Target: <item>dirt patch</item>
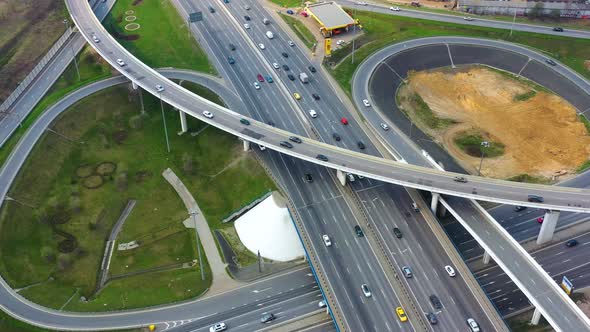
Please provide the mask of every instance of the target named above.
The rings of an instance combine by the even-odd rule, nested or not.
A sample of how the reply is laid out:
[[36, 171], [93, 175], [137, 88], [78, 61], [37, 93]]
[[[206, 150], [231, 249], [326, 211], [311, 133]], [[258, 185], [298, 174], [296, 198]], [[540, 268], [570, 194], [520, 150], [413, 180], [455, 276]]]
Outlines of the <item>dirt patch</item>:
[[[482, 66], [466, 66], [454, 70], [446, 69], [409, 73], [409, 84], [402, 88], [398, 97], [403, 108], [408, 112], [409, 106], [402, 101], [413, 93], [418, 93], [428, 105], [436, 117], [453, 120], [458, 123], [441, 129], [428, 128], [417, 119], [416, 124], [423, 130], [444, 146], [452, 156], [468, 170], [475, 173], [479, 164], [479, 158], [470, 156], [455, 145], [454, 138], [459, 134], [466, 131], [475, 131], [483, 133], [492, 140], [506, 146], [504, 155], [494, 158], [486, 158], [481, 174], [496, 178], [508, 178], [521, 174], [551, 178], [557, 174], [571, 173], [590, 157], [590, 138], [583, 124], [578, 119], [575, 108], [560, 97], [547, 92], [531, 83], [520, 81]], [[531, 96], [523, 100], [516, 98], [525, 94]]]
[[132, 6], [137, 6], [143, 3], [143, 0], [135, 0], [132, 2]]
[[106, 176], [111, 174], [116, 170], [117, 166], [114, 162], [112, 162], [107, 161], [99, 164], [96, 168], [96, 173], [102, 176]]
[[584, 61], [585, 68], [590, 71], [590, 60], [585, 60], [587, 61]]
[[82, 183], [85, 188], [90, 189], [95, 189], [101, 187], [104, 181], [102, 177], [98, 175], [92, 175], [83, 179]]
[[86, 164], [87, 165], [82, 165], [77, 168], [75, 172], [76, 176], [80, 178], [85, 178], [90, 176], [94, 173], [94, 169], [92, 165]]

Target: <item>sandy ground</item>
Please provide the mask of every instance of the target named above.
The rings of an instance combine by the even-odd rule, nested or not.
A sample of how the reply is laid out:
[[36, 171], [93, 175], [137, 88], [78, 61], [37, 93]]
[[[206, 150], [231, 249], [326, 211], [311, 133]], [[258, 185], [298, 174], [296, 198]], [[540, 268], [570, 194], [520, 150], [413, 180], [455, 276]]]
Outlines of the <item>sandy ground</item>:
[[473, 129], [481, 132], [486, 138], [505, 144], [505, 154], [499, 157], [485, 159], [482, 171], [484, 175], [497, 178], [506, 178], [525, 173], [549, 178], [557, 174], [572, 173], [576, 168], [590, 157], [590, 138], [584, 126], [577, 118], [575, 108], [558, 96], [540, 91], [533, 97], [525, 101], [514, 101], [514, 96], [536, 89], [525, 83], [507, 77], [484, 67], [465, 67], [455, 70], [444, 69], [414, 73], [410, 75], [408, 90], [417, 92], [438, 117], [454, 119], [458, 123], [442, 130], [429, 130], [421, 127], [437, 141], [442, 143], [455, 159], [471, 172], [475, 172], [479, 164], [479, 158], [469, 156], [455, 146], [453, 140], [456, 134], [465, 130]]

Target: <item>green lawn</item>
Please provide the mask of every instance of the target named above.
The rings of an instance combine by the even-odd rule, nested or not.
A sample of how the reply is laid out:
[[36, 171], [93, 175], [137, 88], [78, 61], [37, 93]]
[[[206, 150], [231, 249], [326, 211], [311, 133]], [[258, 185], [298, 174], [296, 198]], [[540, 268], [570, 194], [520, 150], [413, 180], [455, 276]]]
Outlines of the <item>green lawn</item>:
[[29, 325], [25, 323], [13, 318], [7, 314], [0, 310], [0, 331], [5, 332], [47, 332], [51, 330], [43, 329]]
[[590, 60], [590, 40], [579, 39], [522, 32], [514, 33], [510, 38], [508, 30], [503, 30], [423, 20], [398, 17], [385, 14], [372, 13], [357, 11], [356, 18], [360, 19], [365, 34], [358, 39], [356, 45], [361, 47], [355, 51], [355, 62], [351, 63], [350, 54], [353, 45], [349, 44], [333, 52], [331, 62], [338, 63], [343, 60], [335, 69], [331, 69], [333, 75], [344, 89], [350, 94], [351, 78], [359, 63], [374, 52], [388, 45], [411, 39], [436, 36], [465, 36], [504, 40], [528, 46], [535, 49], [542, 50], [547, 54], [559, 60], [584, 76], [590, 79], [590, 72], [584, 66], [584, 60]]
[[315, 37], [303, 23], [297, 19], [289, 15], [281, 14], [280, 15], [283, 19], [291, 28], [295, 33], [304, 43], [308, 48], [312, 49], [313, 45], [318, 42]]
[[[116, 37], [119, 43], [145, 63], [152, 67], [172, 67], [190, 69], [215, 74], [215, 69], [209, 62], [205, 53], [188, 33], [186, 25], [186, 18], [181, 18], [170, 1], [152, 1], [118, 0], [109, 14], [102, 23], [112, 35]], [[134, 10], [133, 16], [138, 17], [134, 22], [142, 26], [136, 31], [126, 31], [124, 27], [130, 22], [125, 21], [125, 11]], [[125, 40], [124, 36], [128, 37], [135, 35], [139, 38], [135, 40]], [[137, 6], [132, 4], [138, 2]]]
[[276, 4], [285, 8], [302, 7], [302, 5], [303, 1], [299, 0], [269, 0], [272, 2]]
[[[455, 144], [466, 153], [471, 156], [476, 157], [480, 157], [483, 149], [485, 158], [492, 158], [500, 156], [504, 154], [504, 144], [486, 139], [479, 133], [474, 131], [466, 131], [458, 134], [454, 139]], [[486, 148], [482, 148], [481, 143], [485, 141], [488, 141], [490, 145]]]
[[[452, 120], [438, 117], [430, 108], [427, 103], [423, 100], [419, 94], [411, 92], [409, 94], [405, 93], [402, 97], [399, 93], [396, 97], [398, 104], [404, 104], [409, 106], [408, 109], [404, 106], [403, 111], [406, 113], [413, 113], [409, 115], [414, 118], [424, 125], [431, 129], [444, 129], [455, 122]], [[409, 89], [406, 84], [402, 89]]]

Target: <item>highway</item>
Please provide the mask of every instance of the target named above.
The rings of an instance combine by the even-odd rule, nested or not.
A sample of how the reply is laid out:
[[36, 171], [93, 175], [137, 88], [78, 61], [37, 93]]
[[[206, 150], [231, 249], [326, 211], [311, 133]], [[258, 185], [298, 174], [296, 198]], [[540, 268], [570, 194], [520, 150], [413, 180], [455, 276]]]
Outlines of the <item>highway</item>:
[[[306, 70], [311, 64], [298, 47], [288, 47], [288, 38], [275, 22], [266, 26], [261, 23], [264, 17], [271, 17], [255, 2], [226, 5], [233, 15], [233, 20], [225, 21], [223, 6], [214, 6], [216, 13], [206, 14], [207, 6], [191, 2], [186, 5], [186, 10], [204, 10], [205, 20], [194, 25], [200, 28], [198, 37], [200, 41], [206, 40], [208, 45], [215, 48], [211, 57], [226, 65], [223, 71], [230, 75], [236, 71], [236, 79], [230, 76], [229, 81], [254, 82], [257, 73], [268, 74], [264, 70], [272, 63], [287, 64], [290, 71], [270, 69], [276, 84], [277, 78], [283, 80], [289, 95], [295, 92], [302, 94], [299, 113], [305, 121], [314, 125], [313, 132], [334, 143], [331, 133], [336, 132], [341, 136], [341, 141], [335, 143], [343, 146], [356, 148], [356, 142], [363, 141], [367, 146], [365, 150], [373, 154], [377, 153], [363, 131], [349, 115], [350, 124], [343, 129], [337, 121], [343, 114], [344, 107], [323, 77], [318, 74], [312, 74], [313, 81], [306, 86], [298, 82], [291, 82], [285, 77], [290, 73]], [[431, 256], [416, 242], [411, 240], [394, 242], [389, 224], [393, 219], [400, 224], [406, 224], [405, 211], [409, 209], [411, 201], [404, 189], [368, 179], [355, 181], [353, 188], [360, 194], [395, 204], [379, 210], [364, 206], [383, 240], [392, 243], [391, 249], [414, 252], [406, 261], [423, 264], [413, 265], [417, 270], [415, 279], [410, 282], [411, 289], [418, 301], [421, 312], [435, 311], [428, 300], [430, 295], [437, 294], [443, 302], [448, 302], [444, 311], [440, 312], [440, 326], [444, 331], [461, 329], [465, 322], [457, 321], [451, 317], [475, 317], [484, 327], [493, 328], [481, 310], [473, 310], [479, 305], [465, 284], [441, 275], [436, 278], [429, 278], [427, 274], [432, 270], [444, 271], [440, 261], [449, 261], [430, 231], [423, 235], [428, 247], [440, 255]], [[331, 207], [312, 203], [322, 201], [331, 193], [316, 194], [306, 187], [316, 186], [316, 170], [310, 170], [308, 165], [297, 175], [294, 167], [290, 167], [297, 178], [302, 178], [306, 171], [314, 176], [314, 183], [304, 186], [301, 191], [308, 192], [311, 199], [299, 210], [302, 215], [309, 218], [305, 223], [306, 227], [314, 228], [313, 219], [317, 220], [328, 226], [334, 221], [335, 227], [342, 229], [341, 223], [348, 219], [322, 213]], [[339, 252], [358, 240], [353, 233], [354, 223], [350, 223], [347, 229], [326, 231], [321, 229], [310, 234], [329, 234]], [[245, 32], [254, 45], [265, 43], [265, 49], [259, 52], [267, 63], [252, 60], [260, 58], [246, 40], [228, 32], [227, 28], [231, 23], [240, 25], [249, 22], [250, 28]], [[261, 91], [253, 92], [255, 96], [272, 89], [273, 98], [261, 105], [272, 105], [278, 109], [283, 109], [277, 101], [282, 95], [276, 85], [263, 83]], [[330, 253], [333, 266], [344, 264], [347, 276], [353, 268], [364, 274], [363, 269], [346, 262], [347, 253], [335, 253]], [[341, 269], [335, 268], [326, 274], [335, 276], [331, 280], [334, 287], [338, 287], [339, 282], [334, 280], [342, 279]], [[408, 226], [403, 228], [412, 239], [411, 233], [425, 231], [407, 221]], [[318, 235], [314, 240], [318, 243], [320, 261], [325, 255], [321, 239]], [[224, 62], [229, 53], [237, 61], [233, 66]], [[268, 118], [261, 117], [266, 121], [272, 120], [277, 127], [282, 125], [270, 113]], [[344, 311], [345, 316], [354, 317], [359, 307], [355, 306], [352, 311]], [[319, 115], [315, 120], [309, 116], [308, 109], [315, 109]], [[368, 251], [356, 262], [364, 260], [375, 254]], [[331, 178], [320, 173], [320, 181], [333, 182]], [[266, 30], [272, 30], [274, 37], [271, 41], [265, 35]], [[456, 300], [448, 294], [457, 292], [464, 294]], [[322, 98], [317, 101], [309, 97], [315, 92]], [[235, 51], [230, 51], [229, 42], [237, 46]], [[243, 8], [246, 3], [253, 9], [247, 12]], [[297, 117], [288, 113], [281, 119]], [[281, 52], [288, 52], [290, 58], [284, 58]], [[375, 316], [372, 320], [382, 320], [383, 316]], [[243, 20], [244, 15], [250, 16], [250, 21]], [[208, 15], [215, 16], [215, 20], [208, 20]], [[339, 246], [343, 238], [346, 246]], [[392, 324], [399, 324], [394, 317]], [[402, 197], [405, 203], [397, 203]], [[391, 208], [397, 212], [392, 216]], [[418, 213], [417, 220], [423, 219]], [[386, 323], [387, 330], [392, 326]], [[392, 315], [385, 312], [386, 317]]]
[[522, 23], [514, 23], [507, 21], [494, 20], [482, 18], [486, 16], [479, 16], [465, 13], [465, 16], [469, 16], [473, 18], [472, 22], [463, 19], [464, 16], [439, 13], [417, 10], [407, 9], [402, 7], [400, 11], [391, 11], [388, 6], [380, 4], [368, 3], [366, 6], [357, 4], [359, 1], [341, 0], [337, 2], [343, 6], [362, 10], [376, 12], [405, 17], [422, 19], [459, 24], [464, 25], [485, 27], [501, 29], [509, 29], [513, 28], [514, 31], [518, 31], [560, 36], [590, 39], [590, 31], [578, 30], [566, 28], [563, 32], [559, 32], [553, 31], [553, 27]]
[[[167, 81], [155, 71], [144, 65], [115, 41], [100, 24], [89, 8], [88, 4], [73, 4], [68, 0], [68, 7], [73, 18], [79, 29], [92, 44], [101, 56], [125, 75], [151, 93], [177, 108], [182, 110], [193, 116], [232, 134], [258, 144], [263, 144], [272, 149], [314, 163], [382, 181], [414, 188], [469, 198], [500, 203], [524, 205], [533, 207], [559, 209], [563, 211], [590, 212], [590, 190], [527, 184], [470, 176], [465, 176], [467, 182], [462, 183], [453, 180], [458, 174], [439, 171], [370, 156], [324, 143], [309, 139], [291, 150], [278, 144], [287, 139], [293, 134], [253, 120], [247, 125], [240, 122], [240, 115], [201, 98], [178, 86]], [[544, 197], [544, 203], [527, 202], [529, 193]], [[198, 105], [200, 110], [210, 110], [214, 115], [215, 119], [208, 119], [194, 109]], [[99, 43], [92, 42], [92, 34], [102, 39]], [[122, 59], [126, 64], [123, 68], [117, 64], [116, 59]], [[157, 84], [161, 84], [165, 91], [161, 92], [156, 91]], [[317, 155], [327, 156], [328, 161], [318, 160]]]
[[[541, 57], [540, 63], [544, 64], [542, 56], [522, 47], [503, 42], [457, 37], [433, 37], [403, 42], [386, 47], [365, 60], [358, 68], [353, 79], [353, 95], [358, 108], [362, 109], [361, 99], [369, 97], [375, 109], [362, 113], [374, 128], [378, 128], [380, 122], [387, 121], [397, 124], [400, 117], [392, 118], [397, 108], [394, 100], [396, 85], [400, 83], [410, 69], [420, 70], [464, 63], [487, 63], [501, 64], [499, 68], [514, 67], [523, 74], [530, 65], [533, 79], [543, 76], [541, 71], [532, 64], [534, 59]], [[547, 306], [559, 299], [566, 300], [562, 292], [543, 271], [512, 238], [504, 229], [498, 226], [473, 203], [457, 197], [449, 197], [448, 202], [454, 208], [449, 208], [471, 235], [478, 238], [478, 243], [486, 248], [508, 275], [517, 278], [516, 282], [529, 296], [532, 302], [537, 304], [551, 296], [551, 302], [544, 302]], [[425, 158], [416, 144], [401, 132], [397, 126], [393, 126], [394, 130], [380, 137], [410, 163], [424, 163]], [[554, 69], [556, 73], [549, 71], [553, 78], [567, 77], [572, 79], [568, 86], [573, 89], [572, 93], [590, 86], [588, 82], [567, 68], [561, 65]], [[515, 52], [506, 52], [502, 57], [494, 57], [495, 49], [504, 49], [520, 51], [529, 57], [517, 64], [510, 60], [524, 57]], [[536, 298], [538, 285], [541, 280], [551, 292], [545, 294], [540, 298]], [[571, 320], [551, 321], [561, 317], [547, 318], [554, 326], [566, 326]], [[583, 93], [571, 100], [577, 103], [583, 103], [588, 100]], [[436, 160], [440, 160], [436, 150], [427, 149]], [[571, 311], [580, 312], [569, 300]], [[553, 85], [561, 83], [562, 79], [554, 81]], [[515, 250], [509, 255], [505, 250]], [[554, 310], [563, 310], [562, 305]], [[389, 82], [386, 88], [384, 82]]]

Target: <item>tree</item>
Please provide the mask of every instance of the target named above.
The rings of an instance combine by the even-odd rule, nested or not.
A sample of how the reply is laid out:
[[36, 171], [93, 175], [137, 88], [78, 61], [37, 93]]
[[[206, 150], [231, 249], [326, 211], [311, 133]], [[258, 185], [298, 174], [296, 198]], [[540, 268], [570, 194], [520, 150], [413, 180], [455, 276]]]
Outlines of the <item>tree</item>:
[[558, 20], [560, 17], [561, 11], [558, 9], [552, 9], [549, 14], [550, 17], [554, 20]]
[[544, 3], [542, 2], [536, 2], [533, 8], [528, 12], [528, 16], [531, 18], [537, 18], [541, 16], [542, 16], [544, 8]]

